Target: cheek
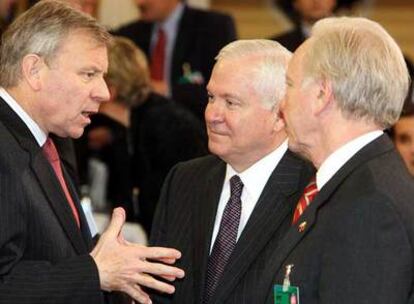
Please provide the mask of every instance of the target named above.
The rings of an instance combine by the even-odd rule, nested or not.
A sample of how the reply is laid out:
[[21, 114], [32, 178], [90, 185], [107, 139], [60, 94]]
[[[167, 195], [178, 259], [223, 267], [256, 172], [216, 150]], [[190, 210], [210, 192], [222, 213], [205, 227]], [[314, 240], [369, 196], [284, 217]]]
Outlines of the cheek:
[[409, 149], [409, 145], [406, 143], [398, 143], [397, 141], [396, 146], [397, 150], [401, 153], [399, 154], [406, 155], [408, 153]]

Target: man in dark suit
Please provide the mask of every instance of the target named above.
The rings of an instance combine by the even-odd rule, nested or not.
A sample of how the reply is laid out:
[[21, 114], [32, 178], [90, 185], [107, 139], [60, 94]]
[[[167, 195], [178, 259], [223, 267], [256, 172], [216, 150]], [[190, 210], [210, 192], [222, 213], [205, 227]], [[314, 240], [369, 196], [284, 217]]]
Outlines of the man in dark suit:
[[287, 0], [289, 1], [279, 0], [279, 4], [287, 13], [294, 25], [292, 29], [279, 35], [276, 35], [270, 38], [280, 43], [292, 52], [294, 52], [307, 38], [309, 36], [312, 25], [319, 20], [326, 17], [331, 16], [339, 4], [337, 0], [324, 0], [315, 2], [314, 0]]
[[414, 183], [392, 143], [382, 130], [397, 122], [408, 89], [409, 77], [402, 53], [393, 39], [378, 23], [362, 18], [343, 18], [326, 18], [315, 24], [311, 36], [295, 53], [289, 64], [287, 75], [287, 95], [281, 105], [281, 111], [286, 122], [290, 148], [312, 161], [317, 169], [316, 186], [319, 192], [288, 232], [270, 266], [279, 285], [283, 283], [287, 265], [290, 265], [290, 284], [299, 288], [301, 302], [308, 304], [325, 303], [352, 304], [373, 303], [414, 303], [414, 259], [414, 204]]
[[58, 1], [45, 1], [40, 2], [18, 18], [4, 34], [0, 51], [0, 136], [2, 144], [0, 150], [0, 303], [104, 303], [113, 297], [103, 291], [123, 291], [140, 303], [150, 303], [149, 297], [139, 286], [151, 287], [166, 292], [174, 292], [174, 287], [149, 276], [154, 273], [171, 280], [184, 275], [181, 270], [164, 264], [147, 262], [146, 258], [172, 264], [181, 254], [175, 250], [163, 248], [149, 248], [127, 243], [120, 234], [126, 216], [122, 209], [115, 209], [110, 225], [93, 248], [91, 232], [84, 213], [76, 195], [70, 173], [65, 166], [69, 159], [60, 159], [58, 151], [63, 140], [56, 140], [56, 136], [77, 138], [82, 135], [84, 127], [90, 122], [90, 115], [97, 112], [99, 105], [110, 97], [102, 75], [107, 71], [107, 43], [110, 35], [93, 19]]
[[[151, 240], [152, 244], [173, 246], [184, 253], [178, 265], [186, 270], [186, 279], [177, 282], [175, 296], [161, 295], [153, 299], [160, 303], [262, 303], [271, 292], [274, 271], [268, 267], [280, 239], [290, 226], [294, 208], [312, 170], [305, 162], [287, 150], [286, 135], [283, 122], [279, 116], [279, 103], [284, 95], [285, 88], [284, 79], [290, 53], [276, 42], [265, 40], [242, 40], [231, 43], [220, 51], [208, 85], [209, 101], [205, 114], [209, 139], [209, 148], [213, 155], [182, 163], [173, 168], [166, 179], [154, 222]], [[233, 217], [232, 207], [242, 209]], [[237, 196], [234, 189], [241, 190]], [[268, 280], [261, 280], [267, 274]]]
[[[216, 54], [226, 44], [236, 39], [236, 32], [233, 19], [226, 14], [193, 8], [178, 0], [135, 0], [141, 12], [140, 19], [117, 30], [115, 34], [127, 37], [134, 41], [146, 54], [151, 64], [152, 72], [152, 83], [157, 92], [171, 97], [176, 101], [183, 104], [195, 113], [202, 120], [207, 98], [205, 91], [205, 85], [210, 76]], [[160, 29], [165, 34], [165, 48], [163, 56], [155, 55], [160, 35]], [[155, 64], [163, 70], [163, 75], [154, 75]]]

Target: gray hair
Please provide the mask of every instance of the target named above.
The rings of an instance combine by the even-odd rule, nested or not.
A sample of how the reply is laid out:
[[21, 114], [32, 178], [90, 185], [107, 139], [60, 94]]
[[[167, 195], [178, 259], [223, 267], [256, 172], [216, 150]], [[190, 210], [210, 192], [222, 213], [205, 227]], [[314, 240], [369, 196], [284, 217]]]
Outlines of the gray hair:
[[305, 80], [322, 80], [326, 79], [332, 81], [333, 93], [340, 109], [345, 116], [354, 119], [365, 119], [383, 128], [387, 128], [398, 120], [409, 86], [409, 74], [401, 51], [397, 44], [381, 25], [365, 18], [333, 17], [320, 20], [314, 25], [310, 41], [310, 49], [303, 59]]
[[277, 106], [284, 97], [286, 89], [285, 81], [287, 66], [292, 54], [277, 42], [263, 39], [255, 39], [253, 40], [239, 40], [231, 43], [222, 48], [216, 58], [217, 62], [229, 59], [252, 58], [258, 59], [253, 71], [254, 75], [245, 75], [250, 78], [256, 91], [263, 96], [263, 105], [270, 109]]
[[85, 31], [99, 44], [107, 45], [110, 39], [110, 33], [93, 18], [73, 8], [67, 4], [60, 1], [48, 0], [42, 0], [15, 20], [3, 35], [0, 50], [0, 85], [4, 87], [11, 87], [17, 85], [21, 77], [21, 62], [24, 57], [29, 54], [36, 54], [40, 56], [48, 63], [52, 62], [63, 40], [71, 33], [78, 30]]

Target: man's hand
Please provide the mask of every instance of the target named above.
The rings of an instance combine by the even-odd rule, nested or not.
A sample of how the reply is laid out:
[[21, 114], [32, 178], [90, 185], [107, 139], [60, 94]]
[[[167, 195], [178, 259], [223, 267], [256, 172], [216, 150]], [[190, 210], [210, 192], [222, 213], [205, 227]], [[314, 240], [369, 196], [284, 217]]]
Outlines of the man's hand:
[[[115, 208], [112, 217], [110, 224], [106, 230], [102, 235], [96, 246], [90, 254], [96, 263], [99, 273], [101, 289], [107, 291], [121, 291], [126, 293], [140, 303], [151, 303], [149, 296], [142, 290], [141, 286], [150, 288], [167, 293], [173, 293], [175, 290], [173, 286], [156, 279], [151, 275], [159, 276], [170, 281], [184, 277], [184, 271], [175, 267], [162, 264], [173, 264], [181, 257], [181, 253], [174, 249], [155, 247], [147, 247], [140, 245], [130, 243], [124, 240], [121, 235], [121, 231], [125, 220], [125, 211], [121, 208]], [[150, 262], [145, 259], [155, 260], [163, 263]]]

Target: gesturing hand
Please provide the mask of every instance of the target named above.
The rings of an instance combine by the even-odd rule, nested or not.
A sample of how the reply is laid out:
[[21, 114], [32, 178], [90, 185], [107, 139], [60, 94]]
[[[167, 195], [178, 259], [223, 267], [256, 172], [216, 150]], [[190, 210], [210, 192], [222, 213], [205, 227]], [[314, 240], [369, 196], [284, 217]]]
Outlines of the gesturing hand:
[[[173, 293], [175, 290], [173, 286], [164, 282], [158, 280], [151, 275], [159, 276], [170, 281], [184, 277], [184, 271], [178, 268], [163, 264], [174, 264], [176, 260], [181, 257], [181, 253], [174, 249], [158, 247], [147, 247], [131, 243], [125, 241], [121, 235], [121, 231], [125, 220], [125, 211], [121, 208], [114, 209], [111, 221], [108, 227], [99, 240], [96, 246], [90, 254], [93, 258], [97, 266], [99, 273], [101, 289], [107, 291], [121, 291], [126, 293], [135, 300], [141, 303], [151, 303], [149, 296], [142, 290], [141, 286], [143, 286], [167, 293]], [[154, 261], [159, 261], [163, 263], [152, 262]], [[153, 261], [147, 261], [148, 258]]]

